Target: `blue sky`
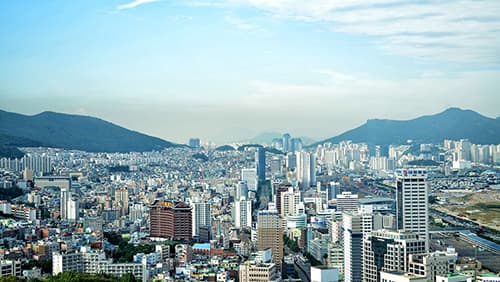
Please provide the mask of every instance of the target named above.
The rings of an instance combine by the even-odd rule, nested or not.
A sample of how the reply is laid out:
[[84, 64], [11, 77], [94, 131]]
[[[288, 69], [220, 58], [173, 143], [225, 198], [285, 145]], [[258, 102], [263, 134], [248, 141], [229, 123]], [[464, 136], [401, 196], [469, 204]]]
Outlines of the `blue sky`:
[[178, 142], [184, 142], [193, 135], [220, 143], [248, 138], [265, 131], [286, 131], [315, 138], [329, 137], [361, 124], [368, 118], [406, 119], [438, 112], [451, 106], [473, 109], [493, 118], [499, 115], [500, 91], [500, 1], [414, 1], [394, 0], [352, 1], [316, 0], [225, 0], [211, 1], [127, 0], [43, 1], [0, 1], [0, 104], [2, 109], [28, 114], [49, 110], [97, 116], [130, 128]]

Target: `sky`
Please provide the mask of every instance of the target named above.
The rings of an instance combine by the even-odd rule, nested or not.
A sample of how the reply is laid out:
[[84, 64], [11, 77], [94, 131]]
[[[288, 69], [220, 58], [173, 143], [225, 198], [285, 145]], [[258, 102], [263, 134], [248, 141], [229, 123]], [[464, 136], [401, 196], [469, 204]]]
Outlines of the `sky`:
[[450, 106], [472, 109], [490, 117], [500, 116], [500, 1], [310, 0], [80, 0], [40, 0], [0, 1], [0, 109], [31, 115], [50, 110], [60, 112], [95, 116], [131, 129], [183, 144], [191, 137], [222, 143], [250, 138], [264, 132], [289, 132], [293, 135], [320, 139], [333, 136], [360, 125], [372, 118], [409, 119], [442, 111]]

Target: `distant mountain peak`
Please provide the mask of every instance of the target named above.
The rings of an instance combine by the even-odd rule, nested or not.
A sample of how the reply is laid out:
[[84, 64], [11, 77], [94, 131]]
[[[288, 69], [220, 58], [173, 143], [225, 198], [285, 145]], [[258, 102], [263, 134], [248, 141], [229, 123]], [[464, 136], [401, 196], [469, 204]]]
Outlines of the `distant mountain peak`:
[[403, 144], [409, 139], [422, 143], [439, 143], [446, 139], [469, 139], [471, 142], [479, 144], [500, 144], [500, 118], [493, 119], [482, 115], [470, 109], [463, 109], [456, 107], [451, 107], [437, 114], [422, 116], [408, 120], [368, 119], [366, 123], [358, 127], [347, 131], [339, 135], [325, 140], [316, 144], [328, 142], [335, 143], [346, 140], [351, 140], [354, 142], [364, 142], [375, 145]]
[[32, 144], [41, 144], [48, 147], [54, 147], [95, 152], [116, 152], [147, 151], [158, 150], [178, 145], [171, 142], [130, 130], [95, 117], [69, 114], [47, 111], [31, 116], [8, 112], [0, 110], [0, 132], [9, 137], [1, 138], [0, 147], [8, 147], [10, 148], [21, 147], [21, 142], [12, 142], [12, 140], [23, 140], [22, 144], [30, 143], [26, 140], [32, 141]]

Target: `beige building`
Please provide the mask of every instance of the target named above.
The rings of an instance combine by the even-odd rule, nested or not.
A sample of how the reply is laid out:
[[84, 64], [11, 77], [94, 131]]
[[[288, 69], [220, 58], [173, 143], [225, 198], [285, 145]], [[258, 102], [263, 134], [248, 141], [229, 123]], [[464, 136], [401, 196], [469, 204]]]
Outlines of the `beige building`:
[[283, 226], [282, 221], [277, 211], [261, 211], [258, 215], [257, 230], [258, 250], [261, 251], [268, 249], [271, 249], [272, 251], [273, 262], [279, 266], [282, 264], [283, 254]]

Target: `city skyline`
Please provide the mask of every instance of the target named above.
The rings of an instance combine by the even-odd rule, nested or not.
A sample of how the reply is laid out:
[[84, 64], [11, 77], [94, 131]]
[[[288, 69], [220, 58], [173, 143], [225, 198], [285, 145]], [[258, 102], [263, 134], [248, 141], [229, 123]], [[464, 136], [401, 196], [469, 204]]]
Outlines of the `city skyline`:
[[486, 116], [497, 117], [500, 100], [496, 79], [500, 76], [499, 40], [500, 4], [494, 1], [430, 2], [378, 0], [369, 4], [358, 1], [345, 2], [321, 1], [162, 1], [147, 0], [119, 1], [3, 2], [0, 6], [0, 34], [4, 43], [0, 48], [0, 101], [3, 110], [35, 115], [46, 110], [95, 116], [134, 130], [183, 144], [192, 136], [220, 143], [250, 138], [264, 132], [275, 131], [318, 139], [333, 136], [362, 124], [369, 118], [409, 119], [426, 114], [436, 113], [453, 106], [475, 110]]

